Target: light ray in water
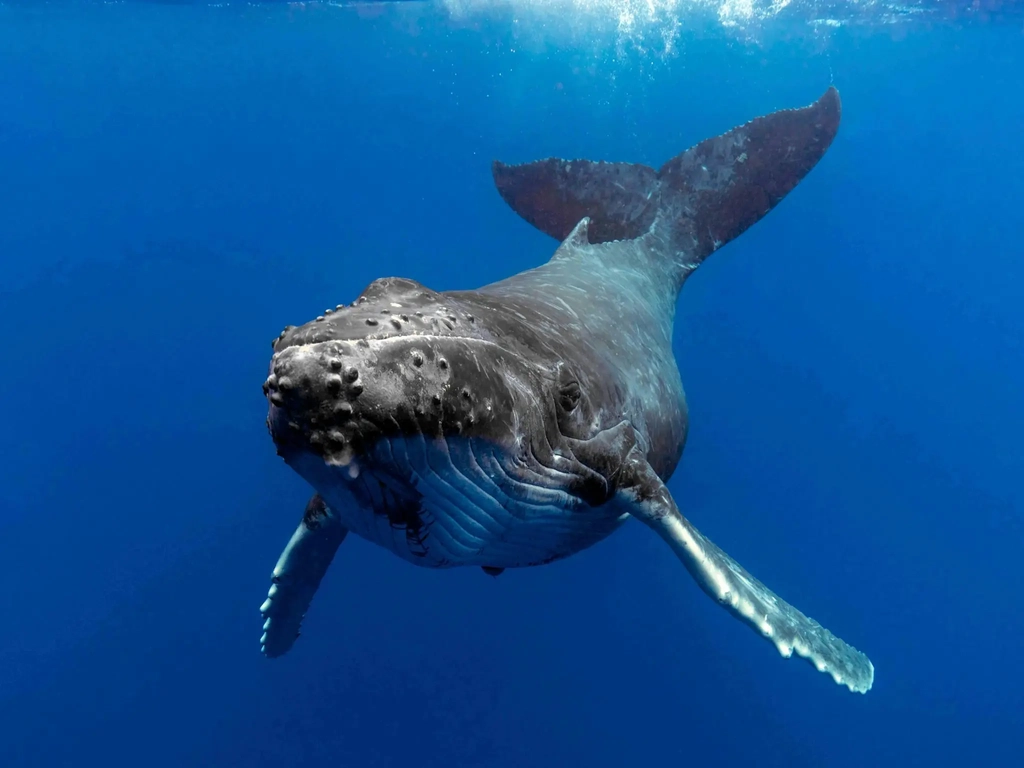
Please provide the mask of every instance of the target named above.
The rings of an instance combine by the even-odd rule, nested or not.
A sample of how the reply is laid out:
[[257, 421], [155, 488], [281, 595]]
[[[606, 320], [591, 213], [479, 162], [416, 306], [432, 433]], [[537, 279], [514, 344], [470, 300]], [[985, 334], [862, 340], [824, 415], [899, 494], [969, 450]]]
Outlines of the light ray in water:
[[962, 23], [1024, 19], [1024, 4], [997, 0], [332, 0], [331, 5], [370, 5], [441, 10], [453, 25], [481, 25], [510, 21], [518, 39], [526, 45], [539, 41], [590, 40], [610, 34], [615, 35], [618, 45], [667, 56], [676, 52], [683, 31], [724, 31], [745, 42], [760, 42], [781, 34], [788, 38], [804, 36], [824, 40], [835, 30], [845, 27], [884, 28], [921, 24]]

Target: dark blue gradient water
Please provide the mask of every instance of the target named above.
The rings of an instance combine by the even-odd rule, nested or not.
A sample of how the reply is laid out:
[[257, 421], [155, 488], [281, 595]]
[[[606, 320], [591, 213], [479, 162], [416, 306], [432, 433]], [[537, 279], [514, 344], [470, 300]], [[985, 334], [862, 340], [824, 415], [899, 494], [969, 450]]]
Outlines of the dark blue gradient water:
[[[0, 395], [0, 563], [0, 766], [18, 766], [624, 766], [1008, 766], [1024, 764], [1022, 618], [1024, 419], [1024, 248], [1019, 244], [1024, 194], [1024, 29], [1010, 4], [895, 22], [860, 3], [857, 24], [810, 4], [779, 14], [668, 4], [632, 28], [617, 19], [635, 6], [477, 6], [275, 4], [262, 6], [23, 4], [0, 6]], [[556, 244], [517, 218], [493, 191], [488, 164], [558, 156], [660, 163], [689, 145], [767, 111], [810, 103], [833, 81], [843, 94], [843, 127], [825, 159], [776, 210], [703, 266], [680, 297], [676, 347], [692, 410], [691, 442], [670, 487], [696, 525], [774, 589], [871, 656], [878, 676], [870, 694], [854, 696], [799, 660], [786, 660], [703, 596], [666, 546], [639, 523], [568, 561], [489, 578], [477, 570], [424, 571], [352, 537], [341, 548], [292, 653], [272, 662], [259, 655], [260, 613], [271, 569], [310, 492], [273, 454], [260, 387], [278, 330], [353, 298], [376, 276], [404, 275], [439, 289], [472, 287], [543, 262]]]

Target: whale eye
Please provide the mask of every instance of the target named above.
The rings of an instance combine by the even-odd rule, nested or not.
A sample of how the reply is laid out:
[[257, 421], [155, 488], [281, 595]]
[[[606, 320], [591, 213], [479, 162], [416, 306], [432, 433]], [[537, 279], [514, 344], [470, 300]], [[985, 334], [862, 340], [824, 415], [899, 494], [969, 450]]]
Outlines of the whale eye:
[[578, 404], [582, 395], [579, 383], [574, 380], [560, 384], [558, 392], [558, 403], [565, 412], [570, 412], [574, 410]]

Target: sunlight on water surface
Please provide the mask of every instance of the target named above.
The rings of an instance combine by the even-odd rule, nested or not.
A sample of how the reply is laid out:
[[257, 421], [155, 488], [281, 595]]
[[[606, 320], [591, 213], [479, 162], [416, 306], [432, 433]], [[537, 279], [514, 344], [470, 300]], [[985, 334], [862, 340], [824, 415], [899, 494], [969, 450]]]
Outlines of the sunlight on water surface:
[[887, 0], [852, 0], [825, 2], [818, 0], [441, 0], [453, 21], [462, 23], [501, 16], [510, 18], [524, 31], [550, 39], [567, 36], [583, 38], [613, 31], [621, 44], [667, 55], [676, 51], [682, 30], [727, 30], [738, 39], [754, 42], [770, 37], [776, 29], [784, 29], [786, 37], [803, 36], [825, 37], [833, 29], [850, 25], [881, 26], [939, 16], [941, 5], [898, 4]]

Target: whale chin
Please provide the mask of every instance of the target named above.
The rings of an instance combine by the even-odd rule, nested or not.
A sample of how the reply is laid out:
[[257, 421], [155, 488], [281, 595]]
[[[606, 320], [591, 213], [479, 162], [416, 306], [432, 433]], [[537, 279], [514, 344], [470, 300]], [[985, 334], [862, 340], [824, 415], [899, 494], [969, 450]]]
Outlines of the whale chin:
[[552, 467], [507, 462], [507, 451], [481, 438], [456, 436], [434, 437], [419, 435], [379, 439], [365, 450], [341, 462], [309, 451], [297, 451], [285, 456], [287, 463], [315, 489], [346, 528], [417, 565], [428, 567], [480, 566], [490, 568], [526, 567], [565, 558], [600, 541], [618, 528], [628, 515], [610, 504], [595, 508], [565, 490], [565, 472]]

